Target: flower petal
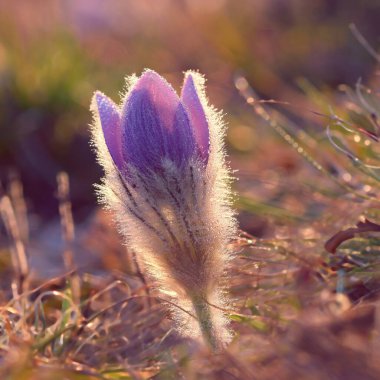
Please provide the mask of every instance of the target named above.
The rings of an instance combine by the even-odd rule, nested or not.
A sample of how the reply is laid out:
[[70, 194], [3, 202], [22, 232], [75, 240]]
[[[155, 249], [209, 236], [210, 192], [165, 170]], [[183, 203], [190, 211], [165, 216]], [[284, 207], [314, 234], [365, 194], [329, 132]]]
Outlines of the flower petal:
[[199, 152], [202, 159], [207, 163], [209, 152], [209, 129], [208, 124], [204, 110], [196, 88], [192, 74], [188, 74], [185, 79], [181, 95], [181, 100], [184, 105], [188, 115], [189, 115], [190, 121], [195, 137], [196, 142], [198, 146]]
[[109, 98], [105, 95], [99, 91], [97, 91], [94, 96], [96, 103], [101, 124], [106, 144], [114, 162], [121, 171], [123, 168], [123, 160], [121, 146], [122, 141], [121, 124], [121, 116], [118, 108], [114, 102]]
[[187, 162], [194, 153], [196, 146], [188, 116], [177, 95], [168, 83], [155, 72], [150, 70], [145, 72], [135, 84], [128, 95], [123, 110], [122, 122], [123, 138], [123, 151], [124, 159], [129, 163], [140, 169], [147, 170], [156, 170], [161, 168], [162, 159], [168, 158], [180, 168]]

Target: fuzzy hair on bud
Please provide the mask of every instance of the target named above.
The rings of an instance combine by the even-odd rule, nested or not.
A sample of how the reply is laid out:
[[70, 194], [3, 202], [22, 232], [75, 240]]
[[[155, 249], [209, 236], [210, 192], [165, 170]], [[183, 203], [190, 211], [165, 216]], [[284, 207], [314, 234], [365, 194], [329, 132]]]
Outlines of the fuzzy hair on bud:
[[94, 116], [92, 139], [99, 163], [104, 167], [105, 175], [98, 187], [99, 200], [113, 213], [128, 248], [134, 251], [143, 263], [145, 269], [165, 298], [180, 307], [171, 307], [178, 330], [184, 335], [204, 340], [214, 349], [219, 349], [232, 338], [223, 311], [229, 303], [225, 287], [226, 281], [225, 270], [230, 258], [229, 243], [236, 233], [236, 221], [234, 212], [231, 207], [230, 173], [225, 161], [224, 137], [225, 129], [221, 113], [209, 105], [205, 93], [205, 78], [197, 72], [191, 71], [186, 72], [180, 98], [164, 78], [151, 70], [146, 70], [140, 77], [132, 76], [127, 79], [127, 89], [119, 105], [97, 90], [90, 106]]

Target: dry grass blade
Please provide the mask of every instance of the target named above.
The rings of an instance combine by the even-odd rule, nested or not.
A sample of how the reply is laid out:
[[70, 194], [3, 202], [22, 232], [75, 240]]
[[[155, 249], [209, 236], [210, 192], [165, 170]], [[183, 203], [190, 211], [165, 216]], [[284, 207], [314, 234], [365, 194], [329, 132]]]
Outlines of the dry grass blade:
[[17, 278], [17, 293], [19, 294], [27, 290], [28, 284], [27, 278], [29, 273], [29, 267], [28, 260], [24, 244], [23, 244], [19, 227], [13, 206], [8, 196], [3, 196], [0, 200], [0, 210], [2, 218], [9, 236], [12, 240], [12, 261], [13, 265]]
[[64, 262], [67, 271], [73, 271], [70, 280], [72, 295], [73, 298], [78, 304], [80, 299], [80, 281], [75, 269], [75, 265], [72, 246], [75, 235], [75, 228], [72, 213], [69, 191], [70, 191], [69, 178], [66, 172], [60, 172], [57, 176], [59, 208], [59, 212], [61, 220], [62, 232], [62, 236], [64, 243], [64, 250], [63, 254]]
[[27, 211], [27, 207], [23, 191], [23, 186], [21, 181], [17, 172], [12, 171], [9, 177], [9, 194], [15, 213], [19, 228], [21, 238], [25, 245], [28, 241], [29, 235], [29, 225]]

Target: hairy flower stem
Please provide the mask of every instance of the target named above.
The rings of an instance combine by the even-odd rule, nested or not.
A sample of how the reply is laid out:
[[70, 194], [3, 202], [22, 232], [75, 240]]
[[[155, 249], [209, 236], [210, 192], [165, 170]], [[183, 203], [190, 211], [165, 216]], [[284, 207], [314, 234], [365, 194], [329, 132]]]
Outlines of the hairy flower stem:
[[192, 301], [196, 315], [201, 331], [204, 340], [206, 344], [208, 344], [213, 351], [217, 351], [222, 347], [216, 333], [214, 324], [213, 324], [211, 311], [210, 306], [205, 298], [200, 295], [196, 294], [192, 296]]

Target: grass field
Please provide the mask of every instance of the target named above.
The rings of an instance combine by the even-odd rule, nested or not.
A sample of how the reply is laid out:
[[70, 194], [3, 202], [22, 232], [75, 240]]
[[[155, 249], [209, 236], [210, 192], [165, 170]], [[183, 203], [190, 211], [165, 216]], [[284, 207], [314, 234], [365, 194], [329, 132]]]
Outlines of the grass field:
[[[0, 361], [0, 378], [9, 380], [44, 379], [229, 379], [374, 380], [380, 378], [379, 350], [380, 346], [380, 169], [379, 26], [380, 8], [376, 1], [331, 1], [228, 1], [95, 1], [9, 2], [0, 0]], [[228, 244], [233, 254], [224, 275], [224, 287], [230, 302], [220, 311], [227, 317], [233, 340], [226, 346], [214, 351], [200, 340], [178, 333], [172, 311], [182, 307], [162, 292], [145, 267], [141, 257], [126, 247], [113, 219], [114, 215], [98, 206], [94, 186], [103, 174], [89, 145], [90, 100], [97, 88], [116, 100], [128, 74], [140, 74], [146, 67], [156, 70], [179, 90], [184, 70], [197, 69], [207, 77], [206, 92], [211, 103], [224, 111], [228, 166], [233, 170], [233, 208], [237, 211], [238, 232]]]

